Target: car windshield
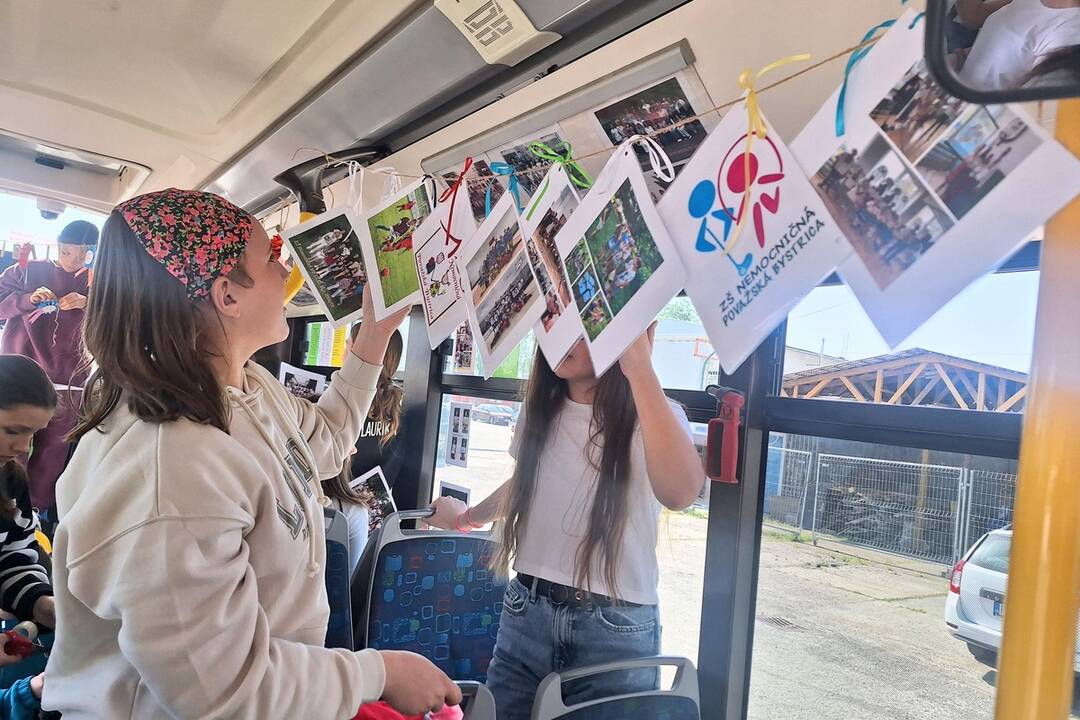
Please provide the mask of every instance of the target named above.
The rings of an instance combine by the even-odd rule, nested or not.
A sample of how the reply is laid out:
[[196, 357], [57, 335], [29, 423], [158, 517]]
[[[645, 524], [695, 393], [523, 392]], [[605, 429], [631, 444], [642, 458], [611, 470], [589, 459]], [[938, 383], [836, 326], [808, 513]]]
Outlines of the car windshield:
[[971, 564], [987, 569], [1002, 573], [1007, 573], [1009, 565], [1009, 555], [1011, 543], [1011, 538], [1007, 536], [991, 535], [979, 546], [968, 561]]

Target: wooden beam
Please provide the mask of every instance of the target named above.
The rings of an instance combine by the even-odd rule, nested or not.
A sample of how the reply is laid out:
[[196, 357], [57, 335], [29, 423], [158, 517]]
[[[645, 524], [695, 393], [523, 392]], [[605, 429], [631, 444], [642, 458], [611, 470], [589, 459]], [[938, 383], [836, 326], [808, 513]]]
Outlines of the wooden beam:
[[882, 399], [884, 383], [884, 369], [878, 369], [876, 375], [874, 391], [874, 403], [881, 403]]
[[976, 402], [977, 410], [983, 411], [986, 410], [986, 401], [987, 379], [986, 373], [980, 372], [978, 376], [978, 386]]
[[889, 400], [887, 404], [896, 404], [908, 389], [918, 378], [927, 367], [927, 363], [920, 363], [905, 381], [901, 385]]
[[968, 405], [940, 363], [934, 363], [935, 368], [960, 408], [965, 409], [970, 409]]
[[799, 394], [801, 385], [797, 383], [796, 382], [793, 386], [793, 390], [792, 397], [797, 398], [799, 397]]
[[839, 378], [841, 382], [858, 402], [866, 402], [866, 399], [858, 389], [847, 377], [842, 376]]
[[826, 377], [816, 384], [805, 396], [805, 398], [809, 399], [817, 397], [820, 392], [832, 381], [833, 377]]
[[785, 388], [781, 388], [780, 393], [780, 397], [789, 397]]
[[923, 360], [914, 358], [906, 358], [887, 362], [874, 366], [853, 367], [842, 370], [836, 370], [823, 374], [815, 374], [813, 370], [802, 371], [787, 376], [784, 381], [816, 382], [822, 379], [838, 379], [841, 375], [850, 377], [867, 374], [872, 375], [879, 369], [887, 371], [913, 367], [918, 364], [926, 365], [933, 361], [932, 359]]
[[940, 376], [935, 376], [929, 380], [927, 384], [915, 398], [911, 404], [913, 406], [918, 406], [932, 390], [940, 383]]
[[977, 399], [977, 392], [974, 386], [968, 378], [967, 375], [967, 371], [960, 371], [959, 378], [961, 383], [967, 391], [972, 402], [975, 403]]
[[999, 407], [997, 409], [998, 412], [1007, 412], [1025, 397], [1027, 392], [1027, 386], [1023, 386]]
[[1007, 383], [1006, 379], [998, 378], [997, 397], [997, 402], [994, 409], [997, 410], [1003, 405], [1005, 401]]

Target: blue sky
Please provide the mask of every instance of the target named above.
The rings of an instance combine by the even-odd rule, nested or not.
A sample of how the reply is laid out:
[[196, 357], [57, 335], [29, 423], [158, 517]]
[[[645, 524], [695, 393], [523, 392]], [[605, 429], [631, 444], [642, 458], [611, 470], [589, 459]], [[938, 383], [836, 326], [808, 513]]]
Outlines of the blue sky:
[[[1038, 272], [1025, 272], [988, 276], [973, 284], [928, 321], [897, 349], [919, 347], [1021, 371], [1029, 370], [1034, 327]], [[846, 286], [816, 288], [791, 312], [788, 328], [788, 345], [818, 352], [823, 342], [825, 354], [854, 359], [889, 353], [889, 349]], [[101, 227], [103, 216], [71, 207], [56, 220], [49, 221], [42, 219], [33, 200], [0, 193], [0, 240], [6, 241], [10, 231], [19, 231], [53, 240], [65, 224], [77, 219], [89, 220]]]

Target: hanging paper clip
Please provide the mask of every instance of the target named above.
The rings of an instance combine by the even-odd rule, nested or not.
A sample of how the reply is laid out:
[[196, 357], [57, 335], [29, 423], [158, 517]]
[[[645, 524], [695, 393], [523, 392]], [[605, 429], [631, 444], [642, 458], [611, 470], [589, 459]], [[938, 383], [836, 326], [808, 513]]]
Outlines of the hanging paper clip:
[[536, 156], [553, 164], [562, 165], [572, 183], [578, 187], [587, 190], [592, 186], [593, 180], [577, 160], [573, 159], [571, 145], [563, 140], [562, 145], [563, 155], [545, 143], [540, 141], [529, 142], [527, 148]]
[[[520, 192], [520, 185], [514, 167], [504, 162], [491, 162], [490, 167], [491, 171], [497, 175], [508, 177], [508, 190], [513, 197], [516, 206], [519, 213], [524, 209], [521, 201]], [[485, 192], [485, 217], [490, 214], [492, 207], [492, 187], [490, 183]]]
[[461, 246], [462, 240], [452, 235], [453, 217], [457, 196], [466, 175], [472, 167], [473, 161], [471, 156], [465, 159], [462, 170], [438, 199], [438, 202], [450, 202], [447, 221], [443, 227], [446, 238], [445, 245], [454, 247], [446, 254], [448, 258], [453, 257]]

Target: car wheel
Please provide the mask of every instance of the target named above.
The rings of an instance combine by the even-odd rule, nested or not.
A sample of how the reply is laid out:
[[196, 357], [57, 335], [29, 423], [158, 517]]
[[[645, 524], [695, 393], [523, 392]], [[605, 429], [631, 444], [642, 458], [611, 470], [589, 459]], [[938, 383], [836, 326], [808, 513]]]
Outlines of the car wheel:
[[997, 653], [994, 651], [975, 644], [968, 643], [967, 647], [974, 658], [979, 662], [992, 668], [996, 668], [997, 658]]

